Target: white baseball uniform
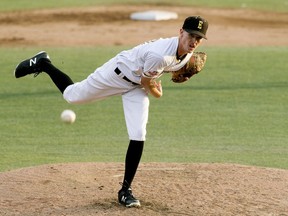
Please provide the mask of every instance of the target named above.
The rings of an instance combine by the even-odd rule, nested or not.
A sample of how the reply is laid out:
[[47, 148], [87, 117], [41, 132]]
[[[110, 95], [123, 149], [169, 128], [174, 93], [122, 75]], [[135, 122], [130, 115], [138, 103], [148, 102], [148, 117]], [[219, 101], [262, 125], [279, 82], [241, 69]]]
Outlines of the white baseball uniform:
[[158, 78], [165, 72], [176, 71], [185, 65], [192, 55], [192, 53], [187, 54], [183, 60], [178, 60], [176, 55], [179, 41], [179, 37], [170, 37], [172, 38], [161, 39], [163, 38], [141, 44], [129, 50], [123, 51], [97, 69], [84, 80], [71, 85], [66, 88], [63, 94], [64, 99], [68, 102], [77, 104], [100, 100], [115, 95], [122, 95], [123, 106], [129, 138], [131, 140], [145, 141], [146, 135], [146, 125], [148, 120], [149, 104], [149, 98], [143, 87], [140, 85], [141, 81], [141, 76], [152, 78]]

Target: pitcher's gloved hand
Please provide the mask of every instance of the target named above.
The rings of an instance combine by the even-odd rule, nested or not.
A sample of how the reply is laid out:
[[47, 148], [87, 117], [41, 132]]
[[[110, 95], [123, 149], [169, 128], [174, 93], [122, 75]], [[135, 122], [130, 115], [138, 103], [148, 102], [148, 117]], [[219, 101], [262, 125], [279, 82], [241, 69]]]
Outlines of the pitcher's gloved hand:
[[172, 72], [172, 78], [171, 80], [176, 83], [180, 83], [184, 82], [188, 80], [194, 75], [200, 72], [203, 68], [206, 62], [207, 57], [206, 53], [202, 52], [194, 52], [190, 59], [180, 70]]

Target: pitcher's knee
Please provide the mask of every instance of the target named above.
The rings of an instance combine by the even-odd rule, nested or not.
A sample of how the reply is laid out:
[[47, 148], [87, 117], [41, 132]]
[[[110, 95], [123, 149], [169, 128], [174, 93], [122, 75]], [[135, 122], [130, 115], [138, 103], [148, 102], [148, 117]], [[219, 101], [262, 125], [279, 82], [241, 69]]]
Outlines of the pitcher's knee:
[[68, 103], [73, 104], [78, 104], [83, 103], [81, 97], [80, 98], [76, 92], [75, 94], [75, 90], [74, 92], [72, 86], [68, 86], [64, 91], [63, 93], [63, 97]]
[[81, 104], [91, 102], [93, 98], [91, 94], [90, 95], [88, 90], [84, 88], [83, 87], [82, 83], [74, 83], [74, 84], [69, 86], [65, 89], [63, 93], [63, 97], [68, 103], [73, 104]]
[[129, 132], [129, 138], [130, 140], [145, 141], [146, 139], [146, 128], [145, 130], [141, 129], [137, 130], [133, 129], [135, 130]]

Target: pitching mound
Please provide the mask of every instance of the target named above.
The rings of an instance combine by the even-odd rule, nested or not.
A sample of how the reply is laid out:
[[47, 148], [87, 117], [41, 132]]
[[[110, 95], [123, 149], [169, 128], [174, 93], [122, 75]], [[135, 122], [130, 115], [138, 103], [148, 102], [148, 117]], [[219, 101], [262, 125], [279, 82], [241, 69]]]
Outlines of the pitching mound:
[[8, 172], [0, 173], [0, 215], [69, 215], [73, 216], [86, 215], [181, 215], [282, 215], [287, 215], [288, 209], [288, 171], [277, 169], [262, 168], [224, 164], [196, 164], [152, 163], [141, 164], [134, 183], [133, 191], [141, 201], [142, 207], [138, 209], [128, 209], [119, 205], [117, 201], [117, 193], [120, 187], [119, 183], [123, 177], [123, 163], [74, 163], [72, 164], [61, 164], [49, 165], [20, 169]]

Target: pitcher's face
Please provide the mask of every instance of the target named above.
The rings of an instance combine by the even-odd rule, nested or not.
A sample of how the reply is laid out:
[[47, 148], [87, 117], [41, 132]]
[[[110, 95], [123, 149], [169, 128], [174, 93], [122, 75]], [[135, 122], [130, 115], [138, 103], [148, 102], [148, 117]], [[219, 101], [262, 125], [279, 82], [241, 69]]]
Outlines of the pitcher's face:
[[179, 46], [180, 50], [179, 50], [182, 54], [186, 53], [190, 53], [194, 51], [201, 43], [203, 40], [203, 38], [202, 37], [192, 33], [189, 33], [182, 29], [180, 29]]

